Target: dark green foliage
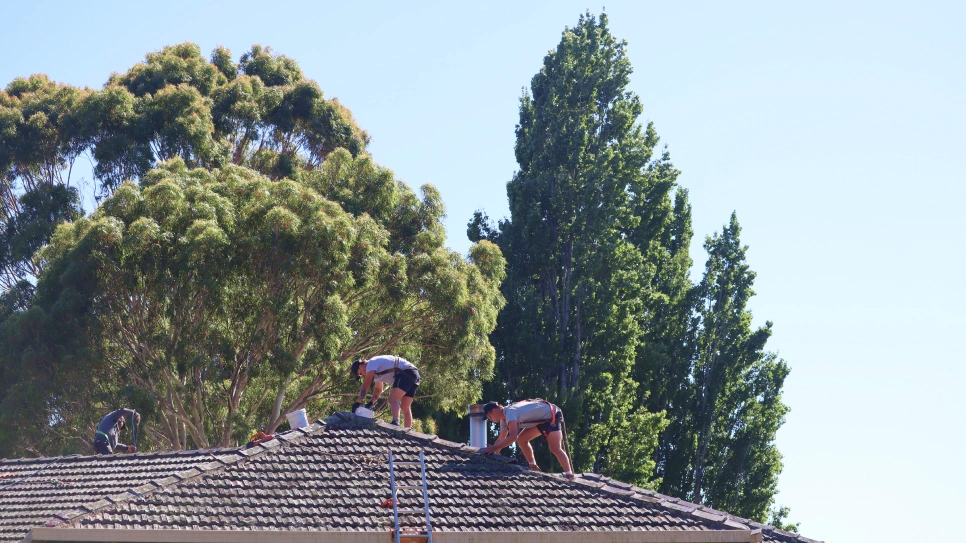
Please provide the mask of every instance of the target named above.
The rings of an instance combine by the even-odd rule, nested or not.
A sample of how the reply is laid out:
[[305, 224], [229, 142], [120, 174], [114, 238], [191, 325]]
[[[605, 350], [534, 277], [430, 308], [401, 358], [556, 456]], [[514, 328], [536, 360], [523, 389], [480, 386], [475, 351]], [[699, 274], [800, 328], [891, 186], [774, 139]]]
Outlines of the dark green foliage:
[[786, 506], [781, 506], [771, 511], [771, 516], [768, 522], [768, 524], [790, 532], [799, 533], [800, 523], [792, 523], [787, 521], [787, 518], [790, 513], [790, 509]]
[[706, 240], [705, 247], [709, 255], [704, 277], [697, 290], [700, 322], [693, 379], [695, 392], [692, 415], [694, 447], [690, 496], [694, 499], [748, 518], [765, 521], [777, 487], [777, 477], [781, 470], [781, 458], [774, 443], [775, 435], [789, 409], [781, 401], [781, 389], [789, 370], [784, 361], [763, 350], [771, 332], [772, 322], [756, 330], [751, 329], [751, 314], [746, 309], [755, 275], [745, 261], [746, 248], [739, 243], [740, 228], [734, 213], [723, 231]]
[[495, 240], [508, 258], [508, 275], [502, 289], [507, 301], [491, 339], [497, 350], [497, 379], [485, 389], [490, 398], [504, 401], [541, 396], [563, 405], [577, 469], [589, 469], [764, 522], [775, 493], [782, 460], [773, 442], [788, 409], [780, 400], [788, 365], [764, 349], [772, 324], [753, 331], [747, 305], [754, 276], [746, 263], [736, 218], [704, 245], [710, 255], [703, 280], [696, 286], [690, 278], [691, 211], [687, 191], [675, 187], [678, 174], [666, 152], [656, 153], [658, 138], [653, 126], [637, 124], [642, 108], [636, 96], [626, 90], [631, 70], [622, 43], [609, 34], [606, 17], [585, 15], [575, 28], [567, 29], [521, 100], [516, 150], [519, 169], [507, 186], [511, 217], [495, 226], [483, 212], [476, 212], [466, 227], [469, 240]]
[[74, 220], [82, 216], [77, 188], [62, 185], [44, 184], [21, 196], [19, 212], [9, 218], [0, 234], [0, 267], [14, 271], [19, 278], [30, 275], [33, 270], [31, 259], [35, 252], [48, 242], [57, 224]]
[[501, 314], [493, 341], [499, 352], [498, 379], [489, 390], [494, 399], [505, 400], [541, 396], [560, 404], [565, 411], [576, 469], [597, 471], [639, 484], [650, 484], [654, 465], [650, 457], [665, 422], [662, 415], [649, 412], [638, 403], [639, 390], [633, 378], [635, 354], [642, 336], [638, 316], [643, 309], [653, 267], [645, 263], [646, 254], [633, 238], [651, 240], [650, 223], [640, 217], [670, 213], [668, 194], [676, 175], [666, 158], [652, 159], [657, 139], [652, 127], [642, 128], [636, 121], [642, 110], [638, 98], [626, 90], [631, 69], [623, 44], [608, 33], [606, 17], [584, 16], [574, 29], [565, 30], [561, 44], [545, 58], [544, 65], [521, 100], [516, 150], [520, 170], [508, 184], [511, 219], [500, 224], [498, 233], [479, 212], [467, 227], [471, 239], [496, 239], [509, 259], [509, 274], [502, 290], [509, 303]]

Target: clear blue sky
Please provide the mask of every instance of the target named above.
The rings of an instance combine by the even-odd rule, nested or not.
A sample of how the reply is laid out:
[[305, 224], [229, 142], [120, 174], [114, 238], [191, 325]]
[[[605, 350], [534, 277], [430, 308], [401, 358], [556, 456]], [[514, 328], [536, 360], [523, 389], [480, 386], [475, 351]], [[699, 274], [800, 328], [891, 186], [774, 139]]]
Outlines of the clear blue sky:
[[[964, 281], [966, 173], [966, 3], [806, 2], [742, 3], [607, 2], [613, 33], [627, 40], [635, 72], [631, 83], [680, 170], [694, 206], [695, 260], [699, 273], [705, 259], [700, 243], [737, 211], [752, 268], [758, 273], [753, 309], [756, 322], [775, 321], [771, 345], [793, 367], [784, 398], [793, 410], [778, 437], [785, 464], [778, 502], [789, 506], [804, 535], [830, 542], [956, 540], [966, 501], [963, 496], [964, 360]], [[100, 87], [112, 71], [122, 71], [167, 44], [193, 40], [207, 53], [220, 43], [238, 54], [258, 42], [296, 59], [329, 96], [338, 96], [371, 135], [373, 157], [415, 187], [430, 182], [440, 189], [448, 209], [449, 247], [466, 251], [465, 223], [477, 207], [498, 219], [508, 213], [504, 186], [516, 167], [512, 151], [518, 97], [564, 30], [587, 8], [599, 13], [600, 5], [558, 0], [550, 2], [382, 4], [251, 2], [76, 3], [20, 2], [5, 6], [0, 45], [0, 84], [37, 71], [73, 85]]]

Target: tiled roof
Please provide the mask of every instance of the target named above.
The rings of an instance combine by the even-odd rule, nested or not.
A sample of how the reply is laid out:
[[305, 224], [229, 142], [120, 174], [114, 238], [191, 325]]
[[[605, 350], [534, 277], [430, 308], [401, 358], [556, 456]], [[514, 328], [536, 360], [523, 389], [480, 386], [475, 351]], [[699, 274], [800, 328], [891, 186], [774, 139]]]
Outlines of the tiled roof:
[[[178, 455], [136, 455], [105, 460], [88, 457], [61, 462], [101, 463], [102, 475], [121, 475], [125, 479], [96, 486], [59, 489], [51, 483], [30, 483], [30, 497], [40, 502], [46, 496], [57, 496], [63, 506], [35, 504], [29, 515], [24, 511], [12, 530], [0, 520], [0, 538], [20, 539], [31, 525], [81, 528], [219, 530], [374, 531], [387, 532], [392, 525], [391, 510], [380, 506], [389, 496], [388, 450], [404, 460], [417, 460], [420, 451], [425, 451], [429, 493], [434, 531], [584, 531], [761, 529], [764, 540], [788, 543], [812, 540], [588, 473], [571, 482], [554, 475], [530, 472], [502, 457], [484, 456], [460, 444], [339, 413], [308, 427], [282, 435], [277, 440], [246, 450], [219, 450], [222, 460], [215, 465], [207, 452]], [[417, 484], [417, 467], [400, 467], [402, 484]], [[60, 460], [35, 477], [60, 481]], [[421, 508], [421, 500], [400, 498], [400, 508]], [[183, 463], [171, 468], [159, 461], [165, 458], [181, 458]], [[4, 507], [8, 491], [0, 490], [0, 507]], [[74, 471], [91, 476], [93, 466]], [[129, 490], [106, 501], [102, 496]], [[420, 519], [411, 516], [408, 523], [417, 526]], [[194, 467], [176, 477], [168, 475]], [[9, 463], [0, 463], [1, 473]]]
[[129, 492], [153, 481], [160, 483], [155, 488], [166, 482], [175, 482], [179, 475], [195, 468], [208, 469], [219, 467], [240, 457], [235, 449], [223, 450], [108, 456], [76, 456], [15, 460], [0, 460], [0, 543], [21, 540], [32, 527], [42, 526], [57, 514], [71, 512], [86, 504]]

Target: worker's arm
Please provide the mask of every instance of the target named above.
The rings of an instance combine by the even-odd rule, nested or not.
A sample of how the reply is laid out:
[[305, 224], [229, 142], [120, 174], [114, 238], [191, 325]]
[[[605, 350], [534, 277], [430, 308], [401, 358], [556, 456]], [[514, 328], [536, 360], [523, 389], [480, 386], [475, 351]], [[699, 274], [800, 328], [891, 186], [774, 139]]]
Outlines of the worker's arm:
[[[495, 443], [499, 443], [502, 439], [503, 441], [509, 433], [509, 430], [504, 427], [505, 428], [502, 428], [500, 433], [495, 442]], [[502, 451], [503, 447], [499, 449], [493, 451], [493, 452], [498, 454]]]
[[375, 403], [379, 399], [384, 388], [384, 383], [377, 381], [374, 386], [372, 396], [369, 403]]
[[374, 372], [367, 372], [363, 379], [363, 382], [360, 388], [357, 398], [357, 402], [361, 403], [365, 398], [372, 384], [374, 376]]
[[365, 376], [357, 399], [357, 403], [362, 403], [374, 379], [375, 375], [375, 371], [368, 371]]
[[122, 408], [113, 412], [109, 415], [111, 423], [114, 423], [121, 418], [125, 416], [129, 416], [133, 417], [137, 415], [135, 410], [127, 408]]
[[501, 435], [495, 443], [488, 447], [481, 449], [481, 452], [485, 453], [498, 452], [515, 442], [519, 433], [519, 426], [517, 421], [512, 421], [507, 424], [507, 430], [501, 433]]
[[135, 424], [140, 422], [140, 414], [133, 409], [126, 408], [122, 408], [117, 410], [110, 415], [115, 423], [119, 419], [125, 416], [132, 417], [132, 423]]

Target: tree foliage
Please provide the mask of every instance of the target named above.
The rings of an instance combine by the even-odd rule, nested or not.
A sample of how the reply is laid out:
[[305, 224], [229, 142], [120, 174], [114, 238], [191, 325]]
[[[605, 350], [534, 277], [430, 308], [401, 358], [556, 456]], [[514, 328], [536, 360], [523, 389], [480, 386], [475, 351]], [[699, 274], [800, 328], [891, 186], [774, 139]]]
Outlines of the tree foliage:
[[511, 216], [494, 226], [483, 212], [476, 212], [466, 228], [470, 240], [495, 240], [508, 258], [508, 275], [502, 289], [507, 300], [492, 338], [497, 351], [497, 377], [487, 392], [501, 400], [543, 396], [564, 406], [577, 469], [589, 469], [761, 521], [767, 520], [782, 462], [773, 440], [787, 410], [780, 397], [788, 366], [765, 348], [772, 323], [753, 331], [747, 306], [754, 277], [745, 260], [737, 218], [705, 243], [709, 258], [701, 283], [691, 282], [691, 208], [686, 190], [676, 187], [678, 173], [666, 152], [657, 153], [658, 137], [652, 124], [638, 124], [642, 108], [637, 97], [627, 90], [631, 68], [622, 43], [609, 34], [606, 16], [587, 15], [565, 33], [521, 100], [516, 149], [519, 170], [507, 185]]
[[[665, 155], [653, 156], [658, 139], [653, 127], [636, 124], [642, 110], [638, 97], [626, 90], [631, 70], [624, 44], [609, 33], [606, 16], [586, 16], [574, 28], [566, 30], [556, 50], [550, 52], [521, 101], [515, 154], [520, 168], [508, 185], [511, 219], [500, 223], [498, 231], [478, 214], [469, 226], [470, 237], [496, 239], [507, 256], [510, 270], [503, 291], [509, 303], [500, 317], [493, 341], [499, 351], [498, 380], [491, 391], [502, 399], [543, 396], [564, 406], [577, 469], [591, 469], [640, 484], [649, 484], [654, 466], [650, 456], [665, 422], [662, 414], [648, 412], [637, 402], [639, 391], [632, 374], [641, 334], [639, 314], [643, 311], [653, 265], [647, 261], [651, 222], [671, 210], [667, 201], [676, 173]], [[642, 246], [633, 242], [635, 237], [648, 241]]]
[[692, 436], [693, 453], [690, 497], [749, 518], [765, 520], [777, 489], [777, 477], [781, 470], [781, 457], [773, 440], [788, 410], [781, 400], [781, 389], [789, 371], [785, 362], [764, 350], [772, 328], [772, 322], [753, 330], [747, 304], [753, 293], [752, 286], [755, 276], [745, 260], [746, 248], [739, 243], [740, 225], [733, 213], [731, 219], [722, 232], [706, 239], [705, 248], [709, 256], [702, 281], [697, 287], [699, 324], [696, 358], [693, 370], [694, 396]]
[[[734, 214], [722, 232], [706, 239], [704, 247], [709, 256], [702, 281], [695, 286], [686, 281], [683, 267], [674, 265], [664, 267], [674, 279], [659, 288], [668, 295], [639, 359], [638, 376], [653, 391], [651, 409], [665, 409], [671, 422], [661, 437], [655, 456], [661, 491], [764, 522], [773, 503], [782, 460], [773, 440], [788, 410], [781, 400], [781, 389], [790, 369], [784, 361], [764, 349], [773, 324], [753, 330], [747, 304], [753, 293], [754, 276], [745, 259], [746, 248], [739, 243], [740, 227]], [[678, 215], [689, 215], [691, 211], [683, 209], [679, 194]], [[680, 263], [691, 262], [682, 253]], [[688, 228], [681, 240], [691, 237]]]
[[[305, 78], [295, 61], [256, 44], [234, 64], [229, 50], [218, 47], [207, 60], [196, 44], [184, 43], [154, 52], [123, 74], [114, 74], [101, 90], [83, 89], [54, 82], [42, 74], [13, 80], [0, 95], [0, 223], [4, 229], [0, 234], [0, 285], [9, 290], [19, 281], [36, 275], [30, 256], [17, 248], [16, 233], [8, 233], [11, 223], [23, 225], [33, 219], [36, 240], [46, 244], [55, 223], [75, 218], [79, 205], [74, 163], [86, 154], [93, 160], [97, 194], [105, 198], [125, 180], [142, 178], [156, 163], [178, 157], [191, 167], [217, 168], [230, 164], [248, 166], [274, 179], [293, 178], [318, 166], [337, 148], [347, 149], [354, 157], [365, 150], [369, 136], [356, 125], [349, 110], [335, 99], [327, 100], [316, 83]], [[46, 191], [48, 216], [37, 218], [22, 208], [22, 199], [37, 190]], [[57, 195], [44, 188], [51, 184], [70, 190]]]
[[[444, 248], [443, 207], [438, 191], [426, 184], [418, 195], [364, 153], [368, 137], [339, 102], [325, 99], [315, 82], [306, 80], [295, 62], [256, 45], [234, 64], [228, 50], [216, 48], [209, 63], [191, 43], [148, 54], [145, 62], [112, 77], [100, 92], [53, 86], [49, 94], [78, 92], [72, 111], [84, 135], [79, 148], [91, 153], [104, 200], [91, 216], [80, 218], [78, 208], [50, 211], [54, 190], [17, 193], [22, 211], [6, 223], [11, 253], [31, 264], [37, 290], [16, 280], [0, 300], [5, 319], [0, 330], [0, 432], [5, 438], [2, 454], [83, 451], [101, 407], [123, 402], [143, 412], [149, 446], [174, 449], [226, 445], [244, 441], [256, 427], [273, 431], [290, 411], [303, 408], [326, 410], [345, 404], [350, 384], [345, 367], [354, 356], [395, 351], [417, 361], [424, 372], [425, 403], [446, 411], [479, 399], [482, 381], [491, 377], [495, 352], [487, 340], [503, 301], [498, 289], [506, 264], [497, 246], [486, 241], [473, 245], [468, 260]], [[8, 159], [19, 183], [46, 169]], [[36, 216], [47, 227], [27, 236], [20, 220]], [[16, 129], [1, 149], [10, 157], [22, 138]], [[70, 146], [63, 143], [52, 162], [64, 166]], [[10, 84], [18, 89], [35, 80], [37, 76]], [[8, 102], [26, 95], [7, 92]]]

